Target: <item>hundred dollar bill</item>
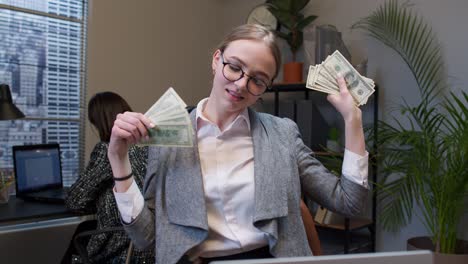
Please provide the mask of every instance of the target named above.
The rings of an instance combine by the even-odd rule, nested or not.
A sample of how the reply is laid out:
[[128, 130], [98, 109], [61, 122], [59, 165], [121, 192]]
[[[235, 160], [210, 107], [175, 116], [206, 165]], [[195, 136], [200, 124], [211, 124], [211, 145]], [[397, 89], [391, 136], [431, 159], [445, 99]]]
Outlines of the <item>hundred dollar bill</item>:
[[172, 87], [170, 87], [158, 100], [145, 114], [145, 116], [151, 117], [152, 116], [160, 115], [163, 111], [167, 111], [174, 108], [180, 110], [185, 110], [186, 105], [185, 103], [178, 95]]
[[309, 66], [309, 70], [306, 83], [306, 87], [311, 88], [313, 87], [314, 83], [315, 73], [314, 75], [315, 70], [315, 66], [311, 65]]
[[180, 125], [185, 124], [183, 125], [190, 124], [191, 124], [190, 118], [187, 116], [183, 116], [179, 117], [162, 120], [158, 120], [155, 124], [158, 126], [159, 125]]
[[[323, 64], [311, 65], [309, 68], [306, 85], [307, 88], [330, 94], [338, 94], [340, 91], [336, 78], [338, 72], [345, 75], [344, 76], [351, 94], [357, 106], [366, 104], [367, 100], [374, 91], [375, 84], [373, 80], [369, 78], [360, 75], [342, 55], [337, 51], [326, 59]], [[340, 61], [334, 65], [335, 70], [330, 70], [324, 67], [327, 63], [331, 64], [335, 60]], [[344, 69], [348, 66], [347, 71], [340, 72], [336, 69]], [[371, 92], [361, 94], [359, 89]], [[362, 85], [358, 84], [360, 80], [363, 84]], [[352, 81], [353, 79], [358, 81]]]
[[141, 141], [139, 145], [173, 146], [178, 147], [189, 147], [193, 146], [193, 129], [187, 110], [185, 109], [186, 105], [171, 86], [159, 99], [155, 102], [145, 114], [157, 127], [148, 130], [150, 139]]
[[339, 89], [338, 86], [332, 83], [327, 79], [320, 74], [326, 71], [322, 69], [320, 64], [312, 67], [312, 64], [309, 68], [309, 73], [307, 79], [306, 86], [307, 88], [316, 90], [322, 92], [331, 94], [335, 94], [339, 93]]
[[139, 144], [140, 145], [171, 146], [176, 147], [193, 147], [193, 142], [192, 127], [186, 125], [160, 125], [155, 127], [148, 130], [149, 134], [149, 139], [141, 141]]
[[366, 81], [354, 68], [339, 51], [335, 51], [331, 56], [329, 56], [323, 64], [323, 66], [332, 76], [336, 78], [338, 74], [344, 77], [348, 87], [349, 91], [354, 98], [358, 103], [360, 105], [374, 92], [374, 88], [368, 83]]
[[152, 120], [155, 124], [160, 122], [161, 121], [165, 120], [169, 120], [181, 117], [184, 117], [188, 115], [187, 110], [184, 108], [176, 107], [172, 107], [167, 111], [162, 110], [164, 111], [157, 112], [157, 111], [150, 114], [145, 115]]

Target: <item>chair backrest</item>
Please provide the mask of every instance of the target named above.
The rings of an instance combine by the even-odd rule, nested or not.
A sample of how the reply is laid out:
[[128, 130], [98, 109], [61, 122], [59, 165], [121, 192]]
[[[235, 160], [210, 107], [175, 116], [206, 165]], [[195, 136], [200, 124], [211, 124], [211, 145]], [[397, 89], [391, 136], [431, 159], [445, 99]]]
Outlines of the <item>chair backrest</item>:
[[316, 229], [314, 220], [311, 214], [309, 209], [306, 205], [302, 199], [301, 198], [301, 203], [300, 205], [302, 218], [306, 232], [307, 238], [309, 245], [310, 248], [314, 256], [322, 255], [323, 253], [321, 247], [320, 241]]
[[[94, 235], [106, 233], [125, 232], [124, 228], [121, 226], [116, 227], [110, 227], [97, 230], [85, 231], [78, 234], [74, 237], [73, 242], [76, 249], [80, 257], [82, 262], [86, 264], [90, 264], [92, 263], [88, 255], [87, 248], [87, 244], [90, 237]], [[126, 263], [129, 263], [133, 249], [133, 244], [130, 242], [127, 252]]]

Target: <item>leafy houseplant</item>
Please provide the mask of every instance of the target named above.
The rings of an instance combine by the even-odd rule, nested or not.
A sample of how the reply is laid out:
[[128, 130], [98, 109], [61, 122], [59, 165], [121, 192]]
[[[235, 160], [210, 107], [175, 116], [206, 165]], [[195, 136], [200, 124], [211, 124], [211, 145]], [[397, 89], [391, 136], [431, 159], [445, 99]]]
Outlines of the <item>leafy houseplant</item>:
[[378, 200], [381, 205], [380, 220], [385, 230], [396, 231], [410, 222], [413, 216], [413, 209], [416, 203], [421, 209], [421, 219], [431, 237], [435, 253], [455, 253], [457, 238], [457, 228], [463, 215], [464, 201], [468, 194], [468, 94], [462, 90], [459, 95], [450, 90], [444, 75], [445, 67], [436, 37], [424, 20], [406, 5], [394, 0], [389, 0], [369, 16], [358, 21], [352, 28], [362, 29], [370, 36], [380, 41], [400, 55], [415, 79], [419, 89], [419, 102], [415, 105], [411, 105], [403, 99], [400, 108], [402, 119], [392, 116], [394, 123], [379, 121], [378, 134], [372, 136], [378, 147], [379, 172], [380, 178], [377, 184]]
[[[303, 42], [303, 29], [318, 17], [313, 15], [307, 16], [303, 16], [302, 11], [309, 2], [311, 0], [268, 0], [266, 3], [270, 12], [276, 17], [281, 26], [279, 30], [276, 31], [277, 35], [288, 43], [292, 56], [293, 63], [296, 63], [296, 55]], [[300, 66], [300, 73], [302, 74], [302, 63]], [[302, 76], [301, 79], [295, 81], [302, 81]]]
[[277, 31], [278, 36], [286, 40], [289, 46], [292, 53], [292, 60], [296, 62], [296, 54], [299, 49], [302, 45], [303, 41], [303, 29], [318, 17], [313, 15], [305, 17], [301, 12], [304, 7], [308, 4], [310, 0], [271, 0], [266, 2], [269, 6], [269, 11], [276, 17], [282, 27], [283, 26], [287, 32]]

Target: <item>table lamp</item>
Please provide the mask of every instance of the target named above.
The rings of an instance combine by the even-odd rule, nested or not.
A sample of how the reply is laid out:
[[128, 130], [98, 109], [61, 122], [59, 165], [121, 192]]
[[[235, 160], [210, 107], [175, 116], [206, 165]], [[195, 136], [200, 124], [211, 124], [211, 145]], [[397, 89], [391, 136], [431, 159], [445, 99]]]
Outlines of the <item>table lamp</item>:
[[25, 116], [13, 103], [12, 96], [8, 85], [6, 84], [0, 84], [0, 120], [9, 120], [21, 118], [25, 117]]

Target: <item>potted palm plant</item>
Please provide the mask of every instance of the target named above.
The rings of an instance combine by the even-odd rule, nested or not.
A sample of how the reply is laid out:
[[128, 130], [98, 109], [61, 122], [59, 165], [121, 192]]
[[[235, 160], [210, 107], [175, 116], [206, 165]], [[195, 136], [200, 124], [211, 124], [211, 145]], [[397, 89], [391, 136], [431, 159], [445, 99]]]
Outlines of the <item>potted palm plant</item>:
[[[399, 107], [401, 117], [393, 116], [393, 122], [379, 121], [378, 132], [372, 137], [378, 145], [379, 175], [380, 180], [376, 184], [380, 206], [379, 219], [385, 230], [395, 231], [409, 223], [414, 215], [414, 206], [421, 208], [421, 218], [430, 236], [408, 239], [409, 248], [416, 246], [421, 248], [421, 244], [428, 244], [427, 249], [432, 249], [435, 253], [435, 260], [450, 263], [468, 263], [468, 254], [465, 243], [457, 238], [457, 230], [465, 208], [465, 199], [468, 193], [468, 94], [463, 91], [455, 92], [448, 84], [444, 75], [445, 67], [436, 36], [422, 18], [409, 8], [408, 4], [402, 4], [395, 0], [389, 0], [369, 16], [358, 21], [352, 28], [362, 29], [370, 36], [380, 41], [399, 54], [416, 80], [420, 95], [419, 102], [412, 106], [403, 99]], [[450, 258], [444, 261], [438, 258]]]
[[288, 43], [292, 56], [292, 62], [286, 63], [284, 65], [283, 78], [286, 83], [302, 82], [302, 63], [296, 61], [296, 55], [303, 42], [303, 29], [318, 17], [313, 15], [306, 16], [301, 12], [309, 2], [311, 0], [268, 0], [266, 3], [270, 12], [276, 17], [281, 27], [276, 31], [278, 36], [283, 39]]

